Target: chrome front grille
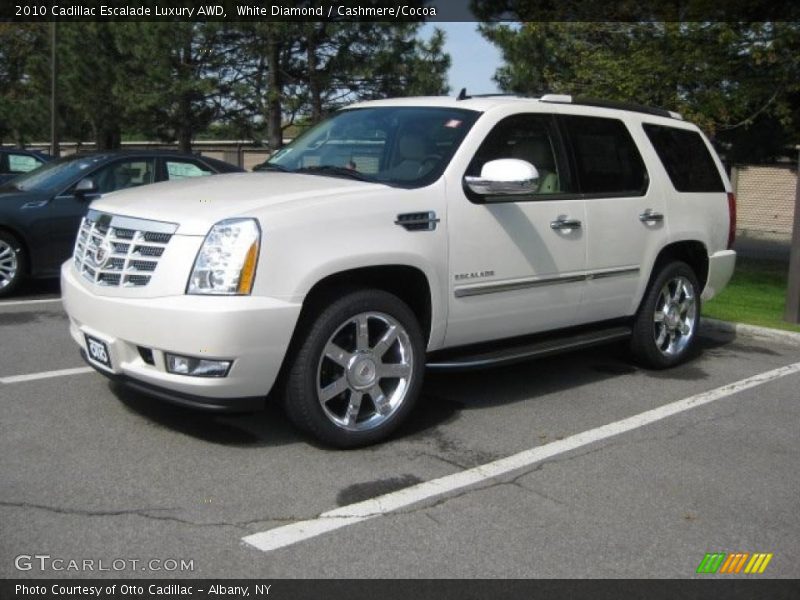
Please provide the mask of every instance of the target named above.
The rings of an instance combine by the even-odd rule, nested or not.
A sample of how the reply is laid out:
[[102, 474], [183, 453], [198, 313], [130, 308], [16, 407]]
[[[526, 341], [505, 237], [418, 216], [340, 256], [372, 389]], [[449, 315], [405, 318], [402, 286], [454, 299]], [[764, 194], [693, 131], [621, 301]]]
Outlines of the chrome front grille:
[[177, 228], [177, 224], [106, 214], [91, 209], [81, 223], [76, 242], [73, 257], [76, 268], [82, 276], [98, 285], [110, 287], [142, 287], [148, 284], [158, 265], [159, 261]]

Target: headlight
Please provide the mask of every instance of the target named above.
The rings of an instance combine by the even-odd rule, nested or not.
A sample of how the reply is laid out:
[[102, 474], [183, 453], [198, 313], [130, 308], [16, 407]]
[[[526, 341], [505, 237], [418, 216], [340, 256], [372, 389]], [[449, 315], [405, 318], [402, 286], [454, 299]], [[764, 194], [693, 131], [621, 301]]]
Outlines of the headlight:
[[260, 229], [257, 220], [246, 218], [224, 220], [215, 224], [207, 235], [197, 255], [187, 288], [187, 294], [206, 294], [225, 295], [250, 294], [255, 274], [260, 244]]

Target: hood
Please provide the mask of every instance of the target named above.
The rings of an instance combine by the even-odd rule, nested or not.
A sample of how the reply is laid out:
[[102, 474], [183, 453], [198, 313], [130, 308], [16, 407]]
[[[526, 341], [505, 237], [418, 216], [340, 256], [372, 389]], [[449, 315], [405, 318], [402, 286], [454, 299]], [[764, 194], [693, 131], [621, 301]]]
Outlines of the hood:
[[18, 206], [28, 202], [36, 202], [49, 199], [52, 195], [47, 193], [23, 190], [20, 190], [7, 184], [0, 184], [0, 208], [14, 206]]
[[213, 224], [221, 220], [241, 216], [259, 216], [259, 210], [286, 203], [328, 200], [346, 194], [368, 193], [383, 186], [379, 184], [326, 176], [275, 172], [259, 172], [216, 175], [155, 184], [123, 190], [106, 195], [93, 202], [91, 208], [114, 214], [175, 223], [179, 225], [178, 234], [191, 235], [205, 235]]

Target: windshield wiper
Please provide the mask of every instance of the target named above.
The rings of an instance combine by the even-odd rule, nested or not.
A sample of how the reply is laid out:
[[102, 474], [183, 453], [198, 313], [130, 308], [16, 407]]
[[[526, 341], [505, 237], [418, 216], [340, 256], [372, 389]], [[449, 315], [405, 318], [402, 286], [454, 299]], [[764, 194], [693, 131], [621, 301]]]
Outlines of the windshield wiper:
[[268, 171], [289, 172], [289, 169], [279, 165], [266, 162], [260, 164], [253, 168], [254, 172], [264, 171]]
[[352, 169], [330, 165], [317, 165], [299, 168], [292, 172], [325, 175], [333, 176], [346, 177], [362, 181], [371, 182], [375, 182], [374, 178]]

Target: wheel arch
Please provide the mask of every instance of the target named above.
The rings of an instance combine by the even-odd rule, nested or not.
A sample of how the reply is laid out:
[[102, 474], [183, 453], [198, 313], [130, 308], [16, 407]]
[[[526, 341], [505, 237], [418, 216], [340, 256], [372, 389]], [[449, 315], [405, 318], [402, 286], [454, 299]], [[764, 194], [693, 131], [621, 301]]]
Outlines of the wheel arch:
[[318, 280], [306, 293], [297, 329], [317, 312], [321, 306], [340, 295], [342, 289], [368, 288], [379, 289], [393, 294], [405, 302], [416, 316], [425, 337], [426, 344], [430, 341], [433, 323], [433, 305], [432, 288], [427, 275], [418, 267], [401, 264], [385, 264], [347, 269], [330, 274]]
[[315, 316], [330, 302], [341, 296], [343, 290], [348, 291], [363, 288], [381, 289], [397, 296], [407, 304], [419, 321], [426, 345], [436, 335], [434, 290], [429, 278], [421, 268], [405, 264], [383, 264], [360, 267], [348, 268], [326, 274], [318, 279], [305, 294], [302, 304], [302, 308], [288, 345], [277, 379], [281, 381], [285, 380], [289, 366], [302, 343], [303, 337], [313, 324]]
[[696, 240], [681, 240], [672, 242], [661, 249], [654, 260], [647, 283], [642, 292], [637, 305], [637, 311], [645, 299], [647, 292], [660, 271], [667, 263], [678, 260], [687, 263], [694, 271], [700, 285], [698, 294], [702, 292], [707, 282], [709, 269], [709, 259], [707, 247], [703, 242]]

